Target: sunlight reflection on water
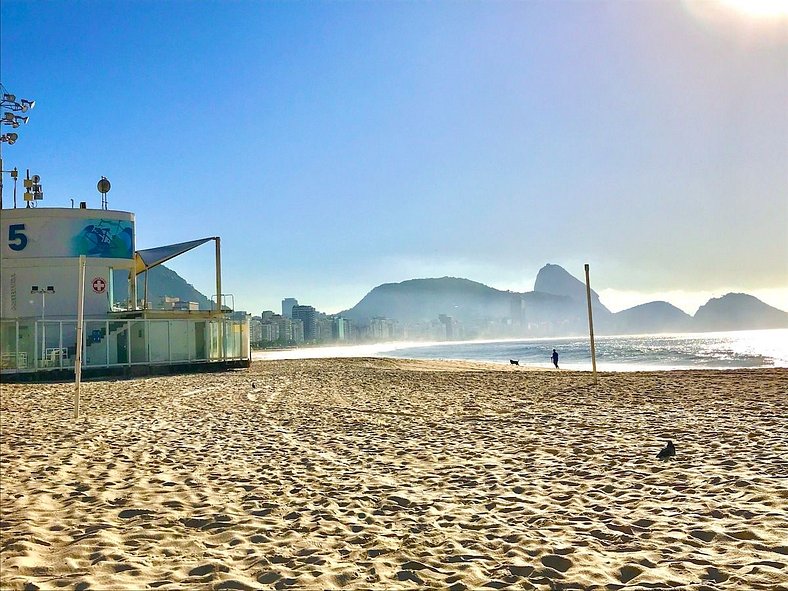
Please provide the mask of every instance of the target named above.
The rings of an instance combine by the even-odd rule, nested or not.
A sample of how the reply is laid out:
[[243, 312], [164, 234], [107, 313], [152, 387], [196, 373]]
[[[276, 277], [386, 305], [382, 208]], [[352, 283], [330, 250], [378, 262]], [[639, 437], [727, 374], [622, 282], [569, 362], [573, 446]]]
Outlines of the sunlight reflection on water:
[[[679, 369], [722, 369], [776, 367], [788, 367], [788, 329], [661, 335], [606, 336], [596, 338], [597, 368], [601, 371], [625, 371]], [[370, 356], [419, 359], [440, 359], [478, 361], [508, 364], [510, 359], [518, 359], [521, 365], [540, 367], [552, 367], [549, 358], [553, 347], [559, 351], [561, 368], [579, 370], [591, 370], [589, 338], [568, 337], [570, 338], [425, 343], [421, 342], [396, 342], [364, 345], [305, 348], [276, 351], [255, 351], [253, 359], [284, 359]]]

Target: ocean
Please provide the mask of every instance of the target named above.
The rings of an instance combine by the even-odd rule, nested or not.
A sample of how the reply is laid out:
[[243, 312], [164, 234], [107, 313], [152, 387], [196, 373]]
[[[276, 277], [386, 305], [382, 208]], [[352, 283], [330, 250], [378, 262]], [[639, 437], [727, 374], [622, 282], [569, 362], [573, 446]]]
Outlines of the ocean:
[[[595, 338], [597, 369], [601, 371], [637, 371], [691, 369], [728, 369], [788, 367], [788, 329], [705, 333], [616, 336], [599, 336]], [[371, 356], [412, 359], [433, 359], [479, 361], [506, 364], [517, 359], [522, 366], [552, 368], [550, 356], [554, 347], [559, 353], [559, 365], [562, 369], [587, 370], [592, 369], [589, 338], [570, 337], [564, 338], [422, 343], [384, 343], [368, 345], [292, 349], [284, 351], [261, 351], [254, 354], [254, 359], [274, 359], [328, 357], [352, 357]]]

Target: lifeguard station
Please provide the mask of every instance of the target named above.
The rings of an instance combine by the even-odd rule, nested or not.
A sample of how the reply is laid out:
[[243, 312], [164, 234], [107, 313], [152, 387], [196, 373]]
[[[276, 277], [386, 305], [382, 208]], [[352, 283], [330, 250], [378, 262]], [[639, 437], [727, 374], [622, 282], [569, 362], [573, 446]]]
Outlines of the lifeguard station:
[[[220, 238], [213, 237], [139, 251], [135, 250], [135, 217], [133, 213], [106, 209], [106, 198], [102, 199], [102, 209], [88, 209], [85, 202], [74, 208], [33, 207], [38, 200], [34, 191], [25, 195], [26, 207], [0, 209], [0, 374], [4, 380], [44, 377], [73, 373], [77, 346], [83, 346], [83, 375], [139, 374], [244, 366], [250, 364], [249, 317], [245, 313], [239, 317], [222, 304]], [[149, 306], [147, 292], [140, 302], [137, 292], [137, 275], [145, 273], [157, 265], [210, 241], [215, 241], [216, 295], [212, 310], [154, 310]], [[80, 254], [86, 257], [83, 343], [77, 343], [77, 320]]]

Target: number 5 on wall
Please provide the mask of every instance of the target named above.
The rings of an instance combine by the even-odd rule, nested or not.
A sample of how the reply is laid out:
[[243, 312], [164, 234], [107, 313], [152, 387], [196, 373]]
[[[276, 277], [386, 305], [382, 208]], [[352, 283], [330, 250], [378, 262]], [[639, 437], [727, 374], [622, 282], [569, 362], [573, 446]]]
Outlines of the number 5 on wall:
[[15, 251], [21, 251], [27, 246], [28, 240], [27, 236], [23, 232], [25, 229], [25, 224], [11, 224], [9, 226], [8, 239], [10, 248]]

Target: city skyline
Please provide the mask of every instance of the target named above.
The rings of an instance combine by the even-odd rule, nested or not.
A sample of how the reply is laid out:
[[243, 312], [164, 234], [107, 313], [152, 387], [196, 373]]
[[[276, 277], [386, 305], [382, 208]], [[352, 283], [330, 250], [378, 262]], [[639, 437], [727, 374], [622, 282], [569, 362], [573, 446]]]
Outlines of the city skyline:
[[[541, 2], [462, 3], [50, 2], [5, 0], [0, 7], [3, 90], [38, 102], [14, 146], [3, 146], [4, 167], [40, 174], [47, 207], [69, 207], [71, 198], [99, 208], [98, 178], [110, 178], [109, 207], [136, 213], [138, 249], [217, 235], [223, 236], [223, 283], [240, 310], [277, 310], [284, 297], [293, 297], [329, 314], [352, 307], [377, 285], [425, 277], [461, 276], [501, 290], [530, 291], [539, 268], [553, 262], [581, 279], [584, 262], [591, 264], [592, 286], [612, 312], [661, 298], [691, 314], [709, 299], [732, 291], [749, 293], [778, 308], [788, 311], [788, 33], [788, 10], [743, 10], [738, 2], [545, 3]], [[204, 246], [167, 264], [208, 296], [213, 288], [212, 252]], [[8, 177], [3, 207], [10, 207]]]

